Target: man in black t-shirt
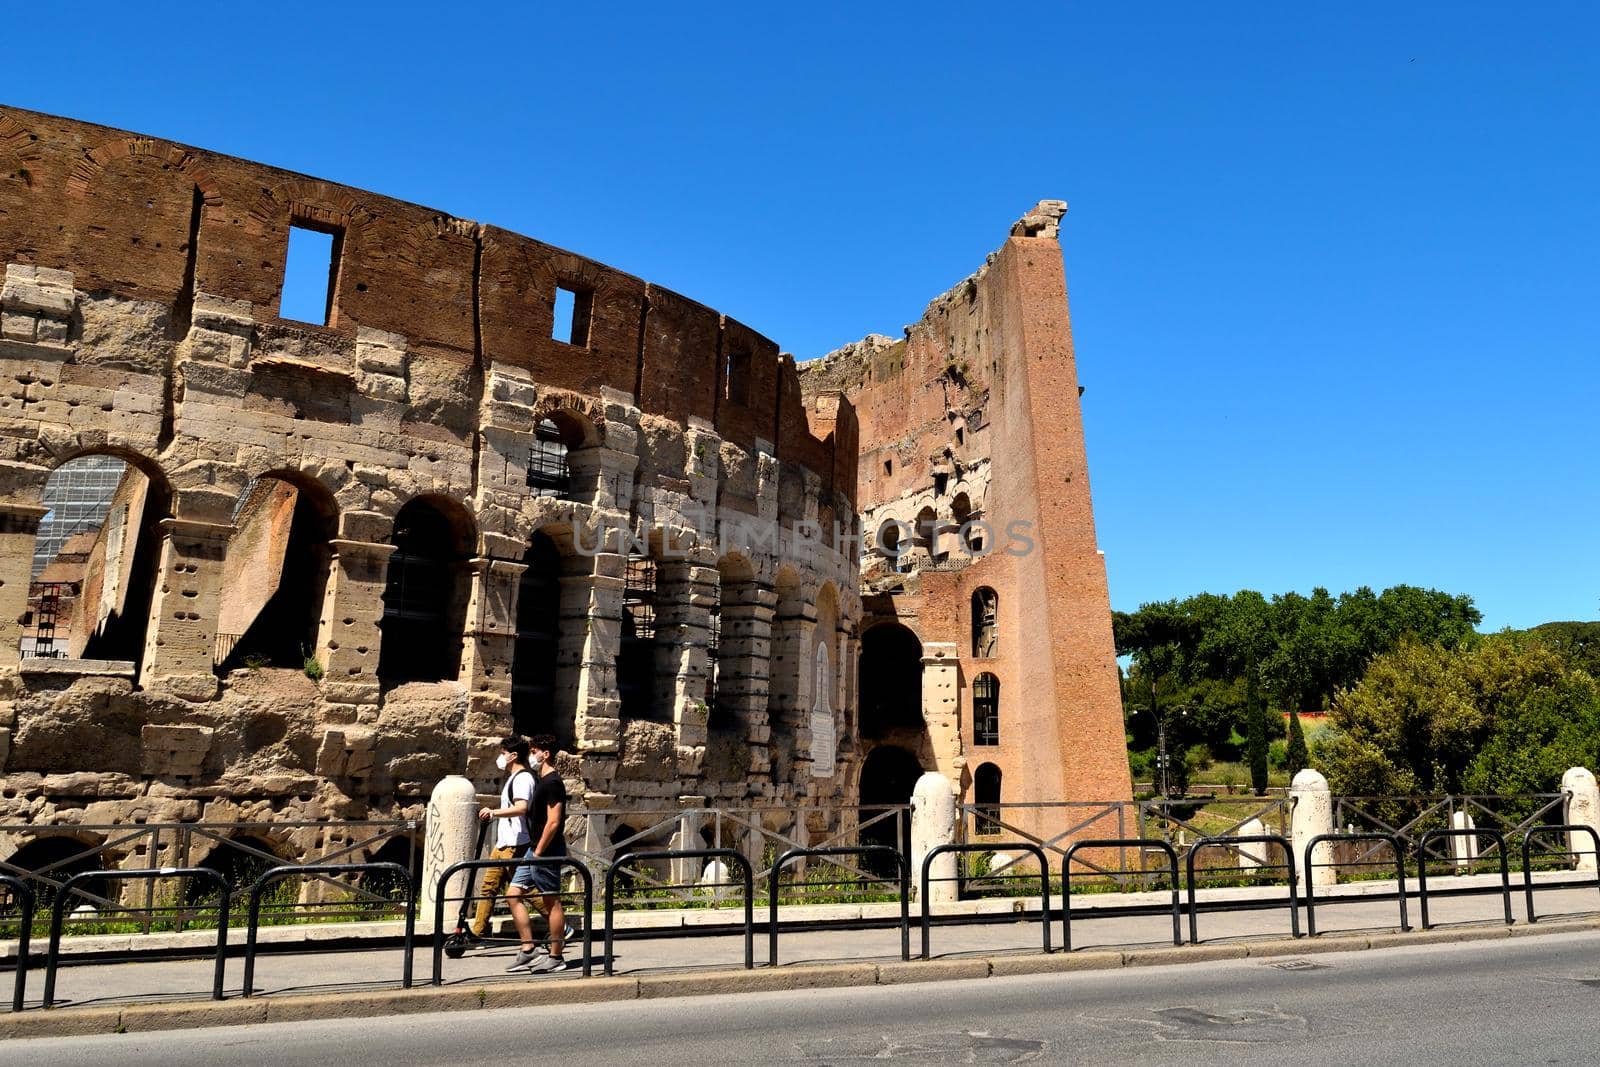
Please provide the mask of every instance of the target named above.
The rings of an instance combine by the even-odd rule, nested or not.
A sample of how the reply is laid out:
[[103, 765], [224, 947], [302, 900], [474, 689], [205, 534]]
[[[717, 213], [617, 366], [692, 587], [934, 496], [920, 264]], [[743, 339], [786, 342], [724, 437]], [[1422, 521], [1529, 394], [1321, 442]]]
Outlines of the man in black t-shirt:
[[[528, 811], [529, 856], [544, 858], [565, 857], [568, 853], [564, 832], [567, 797], [566, 788], [552, 761], [556, 746], [554, 736], [536, 735], [529, 739], [531, 769], [537, 777]], [[528, 864], [517, 869], [506, 896], [537, 895], [539, 909], [547, 919], [551, 937], [548, 954], [535, 956], [531, 953], [520, 953], [513, 969], [525, 968], [532, 973], [553, 972], [566, 966], [563, 954], [566, 931], [564, 912], [559, 895], [562, 869], [556, 864]]]

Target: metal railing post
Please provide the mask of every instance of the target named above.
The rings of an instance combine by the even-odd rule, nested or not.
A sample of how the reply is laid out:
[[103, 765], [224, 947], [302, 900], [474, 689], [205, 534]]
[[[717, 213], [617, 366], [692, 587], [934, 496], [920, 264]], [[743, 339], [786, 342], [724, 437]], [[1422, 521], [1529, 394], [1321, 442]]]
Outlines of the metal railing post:
[[885, 845], [861, 845], [811, 848], [795, 848], [788, 850], [778, 857], [769, 872], [769, 967], [778, 966], [778, 915], [779, 877], [782, 868], [794, 859], [841, 855], [854, 855], [860, 857], [870, 854], [888, 854], [895, 859], [901, 911], [901, 960], [910, 960], [908, 880], [906, 859], [897, 850]]
[[382, 871], [397, 874], [406, 886], [403, 980], [402, 988], [411, 988], [413, 981], [413, 952], [417, 890], [408, 870], [400, 864], [386, 861], [365, 863], [289, 865], [272, 868], [262, 874], [249, 888], [247, 934], [244, 958], [242, 995], [247, 998], [253, 995], [253, 983], [258, 937], [261, 898], [267, 887], [276, 882], [292, 877], [307, 875], [329, 877], [340, 874], [375, 872]]
[[[554, 866], [559, 870], [571, 868], [578, 873], [583, 885], [583, 952], [582, 973], [584, 977], [592, 976], [592, 917], [593, 883], [592, 873], [582, 861], [570, 855], [561, 857], [513, 857], [502, 859], [473, 859], [460, 861], [445, 868], [438, 876], [435, 895], [430, 985], [442, 986], [442, 960], [445, 946], [444, 913], [449, 880], [462, 871], [497, 868], [512, 869], [525, 865]], [[471, 899], [470, 895], [460, 899]]]
[[1171, 904], [1174, 946], [1182, 946], [1181, 918], [1178, 864], [1175, 850], [1166, 840], [1150, 838], [1116, 838], [1112, 839], [1089, 839], [1073, 843], [1065, 852], [1062, 862], [1063, 926], [1063, 952], [1072, 952], [1071, 932], [1070, 865], [1073, 857], [1079, 849], [1116, 847], [1123, 851], [1130, 846], [1139, 849], [1143, 868], [1143, 850], [1145, 846], [1153, 846], [1165, 852], [1168, 858], [1171, 893]]
[[32, 889], [21, 879], [10, 875], [0, 874], [0, 885], [8, 887], [19, 906], [19, 927], [17, 945], [16, 970], [12, 1003], [12, 1012], [20, 1012], [24, 1009], [26, 978], [29, 961], [30, 944], [35, 898]]
[[1323, 843], [1345, 841], [1379, 841], [1389, 843], [1395, 859], [1397, 887], [1401, 932], [1409, 931], [1404, 870], [1403, 864], [1404, 852], [1398, 835], [1379, 833], [1335, 833], [1314, 836], [1308, 843], [1304, 853], [1304, 870], [1307, 876], [1307, 884], [1305, 888], [1305, 904], [1307, 912], [1307, 932], [1310, 937], [1316, 937], [1313, 850]]
[[1493, 840], [1497, 848], [1502, 881], [1502, 892], [1505, 921], [1507, 925], [1514, 925], [1510, 892], [1508, 863], [1503, 835], [1499, 830], [1490, 828], [1446, 828], [1424, 830], [1418, 840], [1418, 880], [1421, 915], [1421, 929], [1431, 929], [1428, 906], [1427, 885], [1427, 847], [1429, 842], [1438, 838], [1469, 837], [1473, 838], [1487, 836]]
[[1041, 847], [1031, 842], [992, 842], [937, 845], [928, 852], [923, 861], [920, 876], [921, 936], [921, 959], [930, 959], [930, 935], [931, 919], [929, 890], [932, 861], [938, 856], [951, 853], [960, 854], [1017, 850], [1027, 851], [1038, 859], [1041, 888], [1041, 912], [1043, 953], [1051, 953], [1049, 902], [1050, 872], [1046, 855]]
[[156, 868], [132, 870], [108, 870], [81, 872], [68, 878], [62, 885], [53, 902], [42, 1007], [53, 1007], [56, 975], [66, 902], [76, 891], [79, 884], [95, 880], [123, 880], [173, 878], [200, 878], [213, 882], [219, 889], [218, 931], [214, 965], [212, 1000], [223, 1000], [229, 911], [229, 893], [225, 878], [218, 872], [209, 868]]
[[1301, 936], [1299, 924], [1296, 866], [1292, 845], [1282, 835], [1266, 834], [1262, 835], [1227, 835], [1202, 837], [1191, 846], [1186, 857], [1187, 895], [1191, 944], [1198, 944], [1197, 921], [1198, 904], [1195, 877], [1195, 858], [1204, 849], [1214, 847], [1230, 848], [1245, 844], [1277, 844], [1283, 853], [1287, 872], [1292, 937], [1297, 938]]
[[651, 850], [625, 853], [617, 857], [606, 871], [604, 892], [605, 900], [605, 949], [604, 972], [607, 976], [613, 975], [614, 907], [614, 888], [616, 872], [627, 863], [638, 860], [708, 859], [713, 858], [733, 860], [739, 865], [743, 883], [743, 931], [745, 955], [745, 969], [754, 969], [753, 869], [747, 857], [737, 850], [725, 848], [684, 850]]
[[[1522, 868], [1527, 916], [1527, 920], [1531, 925], [1537, 921], [1534, 902], [1534, 891], [1531, 868], [1531, 841], [1534, 836], [1549, 833], [1563, 832], [1569, 834], [1580, 831], [1588, 834], [1594, 843], [1597, 857], [1597, 868], [1600, 868], [1600, 833], [1590, 826], [1583, 824], [1555, 824], [1528, 828], [1524, 833], [1522, 845]], [[1596, 886], [1600, 889], [1600, 869], [1596, 871]]]

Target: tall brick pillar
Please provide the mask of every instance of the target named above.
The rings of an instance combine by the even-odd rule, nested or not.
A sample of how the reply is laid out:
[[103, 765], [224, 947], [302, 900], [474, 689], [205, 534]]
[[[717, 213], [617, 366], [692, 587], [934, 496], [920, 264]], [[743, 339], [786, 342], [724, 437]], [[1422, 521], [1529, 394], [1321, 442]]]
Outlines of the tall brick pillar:
[[381, 635], [380, 625], [388, 561], [396, 545], [343, 539], [329, 541], [333, 554], [317, 639], [317, 656], [324, 669], [323, 694], [330, 702], [352, 704], [377, 704], [380, 699], [380, 686], [377, 674]]
[[143, 689], [162, 689], [189, 700], [211, 700], [219, 693], [219, 682], [213, 668], [224, 560], [233, 525], [178, 518], [162, 519], [157, 582], [152, 601], [140, 679]]
[[48, 510], [40, 506], [10, 502], [0, 502], [0, 671], [13, 669], [19, 664], [20, 644], [23, 633], [22, 618], [27, 610], [28, 596], [32, 573], [33, 556], [39, 523]]

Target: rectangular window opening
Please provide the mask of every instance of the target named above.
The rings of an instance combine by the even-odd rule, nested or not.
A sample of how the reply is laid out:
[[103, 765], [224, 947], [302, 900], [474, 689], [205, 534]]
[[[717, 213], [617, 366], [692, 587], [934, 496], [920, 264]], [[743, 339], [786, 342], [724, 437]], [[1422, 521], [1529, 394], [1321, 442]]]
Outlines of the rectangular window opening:
[[747, 351], [731, 350], [726, 356], [724, 372], [725, 376], [725, 397], [731, 405], [748, 406], [749, 402], [751, 356]]
[[892, 475], [893, 471], [893, 463], [892, 459], [885, 459], [883, 464], [884, 468], [884, 475]]
[[317, 229], [298, 224], [291, 224], [290, 228], [279, 314], [280, 318], [323, 326], [331, 324], [342, 236], [338, 231]]
[[591, 292], [557, 285], [555, 297], [552, 330], [552, 339], [579, 347], [587, 347], [592, 309], [592, 296]]

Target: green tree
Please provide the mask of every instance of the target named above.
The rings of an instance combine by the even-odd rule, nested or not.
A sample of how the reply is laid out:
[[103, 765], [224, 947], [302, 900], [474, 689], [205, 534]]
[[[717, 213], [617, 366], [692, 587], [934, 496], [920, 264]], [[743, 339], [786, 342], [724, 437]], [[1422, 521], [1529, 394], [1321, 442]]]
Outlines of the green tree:
[[1253, 790], [1257, 795], [1265, 795], [1269, 784], [1269, 751], [1270, 741], [1267, 723], [1268, 711], [1266, 704], [1255, 692], [1252, 685], [1252, 694], [1249, 702], [1246, 737], [1246, 760], [1248, 764]]
[[1309, 765], [1309, 754], [1298, 712], [1290, 708], [1288, 722], [1288, 742], [1286, 754], [1286, 767], [1291, 778]]
[[1350, 795], [1553, 791], [1567, 766], [1593, 766], [1600, 753], [1600, 687], [1588, 673], [1570, 665], [1560, 652], [1524, 635], [1506, 633], [1451, 647], [1403, 637], [1396, 649], [1373, 660], [1359, 684], [1335, 697], [1330, 716], [1330, 731], [1318, 740], [1317, 757], [1335, 792]]

